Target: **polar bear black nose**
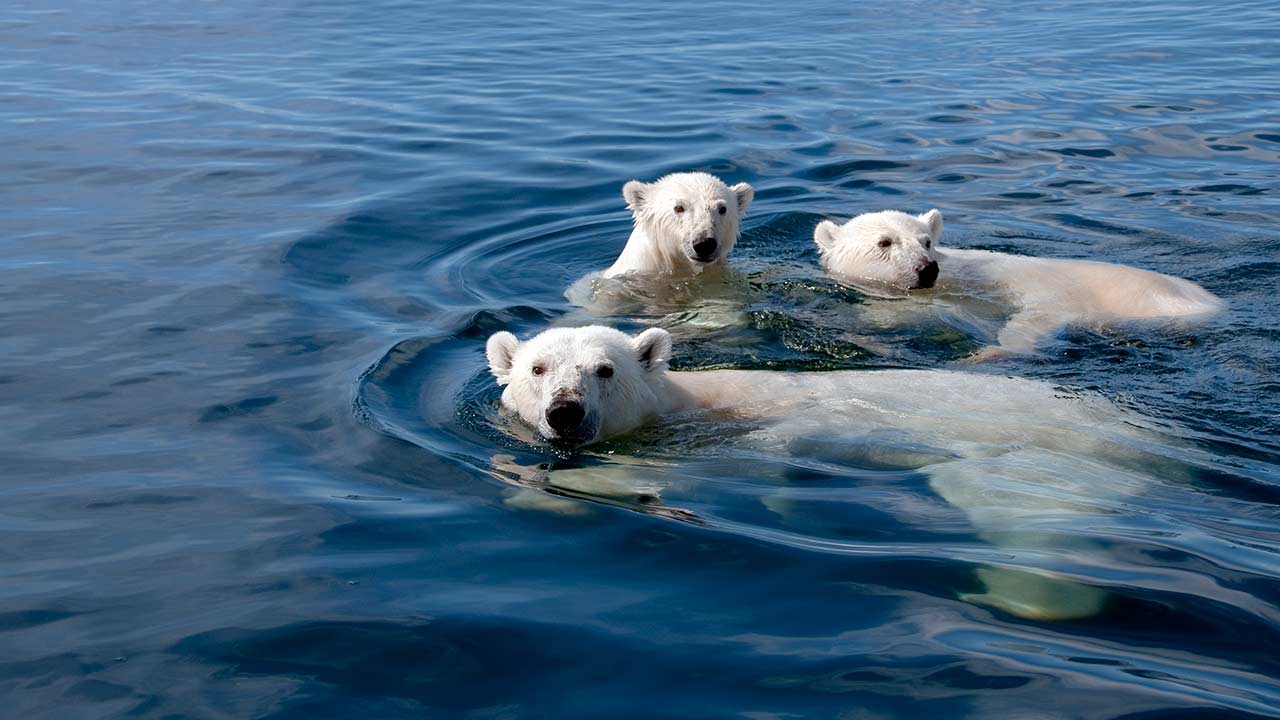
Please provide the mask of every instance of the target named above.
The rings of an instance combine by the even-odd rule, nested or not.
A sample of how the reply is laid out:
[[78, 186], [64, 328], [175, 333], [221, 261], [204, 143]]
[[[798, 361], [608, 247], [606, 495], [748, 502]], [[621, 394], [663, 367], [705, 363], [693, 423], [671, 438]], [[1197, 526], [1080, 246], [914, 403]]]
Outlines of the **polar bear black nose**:
[[559, 435], [572, 435], [579, 429], [585, 416], [585, 410], [579, 402], [571, 400], [557, 400], [550, 405], [546, 412], [546, 419], [549, 426]]
[[918, 270], [918, 277], [917, 288], [929, 288], [933, 287], [939, 274], [939, 267], [936, 261], [931, 261]]
[[698, 241], [693, 244], [693, 249], [698, 260], [707, 261], [713, 258], [718, 245], [717, 241], [715, 237], [707, 237]]

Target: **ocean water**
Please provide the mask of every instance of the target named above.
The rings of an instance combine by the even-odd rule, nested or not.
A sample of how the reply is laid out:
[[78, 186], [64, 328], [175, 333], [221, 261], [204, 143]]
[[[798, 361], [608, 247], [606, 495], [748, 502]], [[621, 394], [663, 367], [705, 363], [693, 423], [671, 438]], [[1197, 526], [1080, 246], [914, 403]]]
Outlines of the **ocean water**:
[[[0, 715], [17, 718], [1048, 718], [1280, 718], [1280, 13], [1272, 2], [838, 3], [643, 5], [311, 1], [109, 2], [17, 0], [0, 12], [0, 502]], [[990, 328], [942, 297], [874, 298], [821, 277], [810, 233], [817, 221], [874, 209], [943, 210], [947, 245], [1124, 263], [1193, 279], [1227, 300], [1229, 312], [1201, 328], [1068, 328], [1034, 357], [973, 367], [975, 372], [1036, 378], [1106, 398], [1161, 427], [1160, 462], [1128, 470], [1143, 486], [1082, 525], [1042, 518], [1045, 533], [1105, 550], [1086, 563], [1066, 551], [1020, 552], [991, 545], [913, 469], [831, 467], [730, 452], [733, 419], [661, 429], [574, 458], [550, 451], [504, 423], [483, 358], [484, 337], [500, 328], [526, 335], [574, 316], [564, 288], [615, 258], [630, 229], [620, 185], [678, 170], [702, 170], [756, 186], [726, 294], [733, 322], [702, 322], [700, 300], [641, 303], [607, 320], [625, 329], [671, 323], [678, 368], [829, 369], [950, 367], [989, 340]], [[1098, 614], [1073, 620], [1035, 619], [972, 601], [978, 571], [993, 567], [1057, 569], [1107, 596]], [[545, 484], [547, 474], [627, 457], [645, 457], [661, 491], [625, 496]]]

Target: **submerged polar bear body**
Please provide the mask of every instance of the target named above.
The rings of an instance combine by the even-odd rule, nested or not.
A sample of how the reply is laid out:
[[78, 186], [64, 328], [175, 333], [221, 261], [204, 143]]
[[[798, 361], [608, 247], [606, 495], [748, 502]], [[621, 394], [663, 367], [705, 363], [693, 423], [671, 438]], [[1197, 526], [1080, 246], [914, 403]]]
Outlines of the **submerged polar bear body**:
[[[1140, 434], [1135, 419], [1098, 397], [1072, 395], [1039, 381], [942, 370], [890, 370], [793, 373], [735, 370], [668, 372], [671, 336], [656, 327], [632, 337], [611, 328], [595, 327], [550, 329], [523, 343], [506, 331], [491, 336], [486, 347], [491, 370], [503, 388], [502, 405], [554, 443], [579, 447], [692, 411], [731, 411], [734, 417], [749, 419], [755, 429], [741, 439], [762, 450], [785, 455], [794, 451], [842, 463], [889, 463], [925, 473], [934, 492], [966, 513], [981, 537], [1002, 547], [1054, 552], [1062, 550], [1059, 534], [1029, 531], [1037, 517], [1093, 517], [1109, 512], [1113, 504], [1144, 489], [1144, 478], [1107, 463], [1106, 456]], [[1102, 591], [1041, 572], [985, 568], [978, 575], [988, 591], [968, 598], [1028, 617], [1055, 618], [1083, 617], [1098, 612], [1106, 597]], [[628, 486], [625, 462], [613, 465], [623, 476], [583, 475], [613, 494]], [[648, 481], [645, 492], [656, 492]]]
[[962, 282], [967, 278], [976, 278], [1008, 290], [1019, 308], [998, 335], [999, 349], [1018, 354], [1031, 353], [1045, 335], [1065, 326], [1107, 327], [1128, 322], [1199, 321], [1220, 312], [1224, 306], [1221, 300], [1191, 281], [1142, 269], [1092, 261], [1028, 257], [980, 250], [948, 249], [937, 254], [944, 272]]
[[944, 287], [991, 286], [1006, 294], [1016, 310], [998, 334], [996, 353], [1031, 354], [1044, 337], [1067, 325], [1102, 327], [1128, 322], [1172, 321], [1195, 322], [1216, 314], [1226, 306], [1219, 298], [1191, 281], [1146, 270], [1101, 262], [1031, 257], [989, 251], [939, 248], [943, 222], [941, 212], [932, 210], [918, 216], [891, 210], [857, 216], [842, 226], [825, 220], [815, 228], [815, 239], [821, 254], [823, 267], [833, 275], [854, 281], [869, 280], [904, 289], [930, 287], [938, 274]]

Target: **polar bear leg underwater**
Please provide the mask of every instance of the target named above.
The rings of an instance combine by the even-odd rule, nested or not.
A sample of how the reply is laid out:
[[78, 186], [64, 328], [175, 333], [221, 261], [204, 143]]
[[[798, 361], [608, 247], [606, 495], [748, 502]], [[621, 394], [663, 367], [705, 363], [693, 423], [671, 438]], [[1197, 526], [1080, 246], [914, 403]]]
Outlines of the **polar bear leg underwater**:
[[1224, 302], [1194, 282], [1141, 269], [1100, 262], [1029, 257], [988, 251], [958, 249], [942, 251], [939, 247], [943, 225], [942, 213], [935, 209], [916, 217], [896, 210], [861, 214], [840, 226], [826, 219], [813, 231], [824, 269], [834, 276], [853, 281], [865, 280], [905, 289], [929, 288], [937, 279], [954, 288], [978, 282], [997, 285], [1008, 293], [1016, 311], [997, 335], [997, 345], [979, 353], [979, 358], [1005, 354], [1032, 354], [1040, 341], [1066, 325], [1104, 327], [1119, 323], [1165, 321], [1194, 324], [1224, 310]]
[[[918, 438], [935, 451], [919, 468], [942, 497], [965, 512], [981, 536], [1004, 548], [1013, 545], [1045, 554], [1057, 549], [1059, 535], [1021, 532], [1031, 516], [1089, 517], [1144, 489], [1143, 479], [1082, 458], [1103, 456], [1135, 435], [1132, 418], [1098, 397], [1070, 398], [1049, 384], [1029, 380], [941, 370], [902, 370], [795, 373], [726, 370], [695, 372], [668, 372], [671, 336], [663, 329], [649, 329], [633, 337], [608, 327], [551, 328], [524, 343], [505, 331], [491, 336], [486, 349], [491, 371], [503, 389], [501, 405], [555, 444], [578, 446], [619, 435], [679, 412], [725, 409], [760, 422], [748, 440], [759, 448], [784, 453], [806, 438], [857, 437], [875, 429]], [[1039, 572], [985, 568], [986, 592], [970, 598], [1028, 617], [1053, 618], [1083, 617], [1098, 612], [1104, 597], [1102, 591]], [[858, 444], [833, 442], [835, 452]], [[1091, 465], [1089, 472], [1077, 472], [1082, 463]]]

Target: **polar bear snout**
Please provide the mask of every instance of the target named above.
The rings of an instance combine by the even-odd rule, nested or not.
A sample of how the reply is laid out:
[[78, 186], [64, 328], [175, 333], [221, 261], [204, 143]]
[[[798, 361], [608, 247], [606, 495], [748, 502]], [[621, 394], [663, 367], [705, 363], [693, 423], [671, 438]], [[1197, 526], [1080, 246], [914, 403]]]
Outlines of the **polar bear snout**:
[[920, 289], [931, 288], [935, 285], [939, 272], [939, 264], [935, 261], [932, 260], [917, 269], [917, 283], [910, 289]]
[[716, 259], [719, 245], [717, 238], [713, 236], [703, 238], [694, 242], [692, 247], [694, 254], [693, 260], [703, 263], [710, 263]]
[[579, 439], [582, 433], [586, 413], [582, 403], [574, 399], [563, 398], [556, 400], [549, 405], [545, 413], [546, 424], [554, 433], [558, 439], [570, 440]]
[[558, 389], [551, 396], [537, 423], [539, 432], [543, 438], [554, 444], [565, 445], [580, 445], [594, 441], [598, 428], [595, 414], [588, 412], [590, 392], [588, 388], [566, 386]]

